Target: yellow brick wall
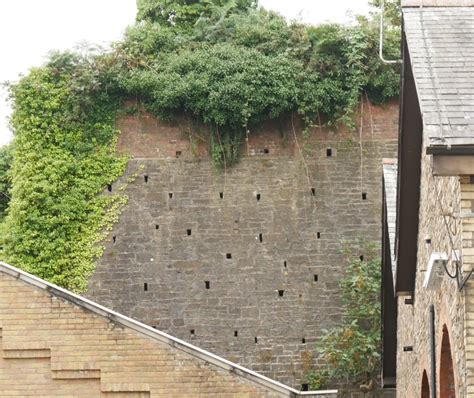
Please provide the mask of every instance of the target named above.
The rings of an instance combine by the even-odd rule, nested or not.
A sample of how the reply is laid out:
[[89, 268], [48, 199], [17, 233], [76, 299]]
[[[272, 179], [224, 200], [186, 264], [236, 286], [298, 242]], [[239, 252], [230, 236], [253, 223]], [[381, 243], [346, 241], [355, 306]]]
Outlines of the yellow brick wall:
[[289, 396], [235, 373], [222, 368], [171, 345], [111, 321], [106, 318], [22, 281], [0, 272], [0, 397], [74, 397], [133, 398], [164, 397], [168, 398], [183, 397], [231, 397], [248, 398]]
[[[423, 154], [422, 159], [417, 265], [414, 305], [405, 303], [405, 297], [398, 297], [397, 368], [397, 397], [420, 397], [423, 371], [427, 372], [431, 388], [430, 306], [434, 304], [435, 312], [436, 367], [437, 388], [439, 397], [439, 381], [441, 346], [444, 324], [449, 333], [455, 377], [456, 397], [460, 398], [474, 396], [466, 393], [468, 389], [465, 376], [469, 366], [469, 356], [466, 357], [466, 343], [465, 334], [469, 325], [466, 319], [466, 299], [473, 289], [470, 284], [460, 293], [456, 281], [444, 275], [440, 288], [434, 291], [425, 289], [423, 285], [430, 256], [434, 252], [443, 252], [451, 255], [453, 249], [463, 250], [463, 222], [459, 217], [462, 204], [462, 190], [466, 188], [459, 177], [436, 177], [432, 175], [430, 155]], [[450, 261], [447, 267], [454, 273], [454, 264]], [[453, 246], [443, 216], [445, 216], [451, 235]], [[412, 347], [414, 351], [404, 351], [404, 347]], [[431, 239], [431, 243], [426, 243], [425, 238]]]
[[[466, 388], [468, 396], [474, 396], [474, 336], [473, 332], [474, 328], [474, 277], [472, 277], [467, 284], [465, 290], [465, 296], [466, 308], [464, 321], [465, 325], [466, 359]], [[474, 218], [470, 217], [462, 217], [462, 249], [463, 269], [465, 274], [474, 269]], [[461, 214], [474, 213], [474, 185], [469, 177], [461, 178]]]

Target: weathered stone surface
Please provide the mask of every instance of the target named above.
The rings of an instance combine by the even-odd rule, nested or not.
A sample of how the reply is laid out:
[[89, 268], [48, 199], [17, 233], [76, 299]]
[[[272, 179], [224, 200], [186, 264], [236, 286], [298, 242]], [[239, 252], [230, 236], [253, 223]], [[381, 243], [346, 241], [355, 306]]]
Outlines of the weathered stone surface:
[[[363, 128], [355, 131], [316, 129], [308, 143], [303, 145], [300, 131], [287, 121], [280, 126], [272, 125], [260, 133], [252, 133], [242, 149], [244, 155], [239, 164], [223, 172], [214, 168], [206, 154], [207, 147], [201, 146], [193, 153], [188, 140], [179, 126], [169, 127], [133, 116], [121, 121], [120, 149], [134, 155], [123, 181], [136, 174], [125, 191], [130, 199], [106, 244], [106, 250], [90, 282], [88, 296], [125, 314], [280, 381], [301, 388], [306, 370], [318, 363], [315, 344], [323, 329], [332, 327], [340, 322], [341, 309], [339, 283], [344, 273], [344, 263], [341, 252], [345, 242], [361, 238], [379, 242], [380, 232], [382, 158], [395, 156], [397, 146], [397, 104], [382, 108], [369, 107], [365, 102], [363, 110]], [[177, 159], [176, 150], [182, 151]]]

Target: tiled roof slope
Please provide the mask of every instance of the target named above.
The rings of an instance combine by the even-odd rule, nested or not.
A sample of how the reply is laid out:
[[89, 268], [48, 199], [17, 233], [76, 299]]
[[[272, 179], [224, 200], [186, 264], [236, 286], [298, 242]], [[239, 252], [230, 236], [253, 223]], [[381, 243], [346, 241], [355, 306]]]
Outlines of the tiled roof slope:
[[416, 7], [403, 9], [405, 31], [423, 119], [424, 128], [425, 144], [429, 152], [457, 147], [466, 147], [474, 146], [474, 7]]
[[385, 198], [387, 210], [387, 220], [389, 236], [390, 249], [392, 270], [394, 283], [395, 283], [396, 263], [395, 249], [396, 229], [397, 203], [397, 163], [395, 159], [383, 159], [383, 172], [384, 182]]

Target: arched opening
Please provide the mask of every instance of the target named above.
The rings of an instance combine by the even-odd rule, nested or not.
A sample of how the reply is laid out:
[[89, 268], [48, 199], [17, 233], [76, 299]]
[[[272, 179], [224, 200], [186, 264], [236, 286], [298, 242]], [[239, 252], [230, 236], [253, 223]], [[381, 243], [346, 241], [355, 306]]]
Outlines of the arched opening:
[[430, 398], [430, 390], [429, 383], [427, 375], [426, 370], [423, 371], [422, 381], [421, 394], [421, 398]]
[[443, 333], [441, 347], [440, 372], [440, 376], [439, 380], [440, 386], [440, 398], [456, 398], [453, 366], [451, 350], [448, 330], [445, 324], [443, 327]]

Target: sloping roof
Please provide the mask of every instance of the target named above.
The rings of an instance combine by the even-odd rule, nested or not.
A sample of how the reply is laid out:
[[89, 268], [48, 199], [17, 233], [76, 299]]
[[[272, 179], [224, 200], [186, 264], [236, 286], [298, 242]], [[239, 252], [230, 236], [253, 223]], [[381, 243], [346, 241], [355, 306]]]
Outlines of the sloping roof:
[[395, 159], [383, 159], [383, 175], [387, 216], [387, 221], [389, 240], [393, 281], [396, 281], [396, 260], [395, 251], [396, 229], [397, 205], [397, 163]]
[[44, 290], [49, 294], [67, 301], [86, 310], [96, 314], [114, 323], [146, 336], [159, 342], [164, 343], [174, 348], [182, 351], [206, 362], [214, 365], [244, 378], [251, 382], [265, 386], [268, 390], [276, 392], [289, 397], [299, 397], [334, 396], [338, 390], [315, 391], [301, 392], [250, 370], [174, 337], [104, 307], [94, 302], [48, 282], [0, 261], [0, 273], [4, 274], [37, 288]]
[[[446, 1], [424, 0], [404, 0], [403, 5], [404, 27], [423, 119], [425, 145], [430, 153], [474, 148], [474, 7], [455, 7], [462, 5], [473, 6], [474, 0], [450, 0]], [[427, 7], [427, 5], [452, 5], [452, 7]], [[423, 8], [414, 6], [423, 4]]]

